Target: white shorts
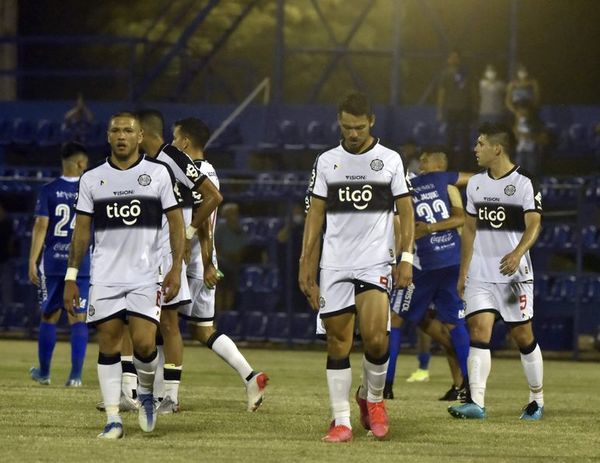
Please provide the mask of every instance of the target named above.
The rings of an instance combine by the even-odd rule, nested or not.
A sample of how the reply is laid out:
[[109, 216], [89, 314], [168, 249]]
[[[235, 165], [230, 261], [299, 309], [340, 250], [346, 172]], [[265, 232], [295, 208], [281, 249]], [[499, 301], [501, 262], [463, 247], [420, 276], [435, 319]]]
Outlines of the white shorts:
[[321, 269], [320, 278], [319, 316], [317, 318], [317, 334], [324, 333], [321, 319], [349, 312], [356, 312], [355, 295], [370, 289], [379, 289], [389, 293], [392, 287], [391, 265], [383, 264], [365, 269], [355, 270], [341, 270]]
[[194, 323], [200, 326], [212, 326], [214, 321], [215, 307], [215, 290], [206, 288], [203, 280], [191, 277], [187, 277], [192, 301], [190, 304], [183, 305], [179, 307], [179, 313], [181, 317]]
[[506, 323], [521, 323], [529, 321], [533, 318], [533, 281], [526, 282], [504, 283], [493, 283], [470, 280], [467, 280], [464, 297], [466, 303], [465, 314], [468, 317], [476, 313], [490, 311], [497, 312]]
[[147, 319], [158, 325], [160, 320], [161, 306], [161, 289], [159, 284], [155, 283], [150, 285], [137, 288], [127, 288], [111, 286], [90, 285], [89, 302], [86, 320], [88, 324], [97, 324], [115, 318], [121, 318], [125, 321], [128, 316], [136, 316]]
[[[181, 305], [189, 304], [191, 301], [190, 290], [188, 284], [186, 272], [187, 267], [184, 261], [182, 264], [182, 270], [180, 278], [180, 289], [177, 295], [167, 303], [163, 300], [162, 309], [169, 310], [177, 309]], [[160, 280], [162, 284], [165, 274], [170, 270], [172, 263], [172, 258], [170, 253], [163, 257], [160, 269]]]

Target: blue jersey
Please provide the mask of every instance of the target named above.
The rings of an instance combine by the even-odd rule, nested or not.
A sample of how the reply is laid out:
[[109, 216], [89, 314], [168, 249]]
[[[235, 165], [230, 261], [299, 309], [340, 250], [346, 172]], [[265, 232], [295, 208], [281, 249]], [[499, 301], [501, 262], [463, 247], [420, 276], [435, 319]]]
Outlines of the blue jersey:
[[[75, 213], [74, 206], [78, 189], [78, 178], [61, 177], [41, 187], [35, 210], [35, 216], [48, 217], [49, 221], [44, 244], [42, 267], [43, 273], [48, 276], [64, 276], [66, 272], [70, 244], [75, 221]], [[90, 266], [90, 256], [88, 251], [80, 264], [78, 276], [89, 276]]]
[[[415, 213], [415, 220], [427, 223], [435, 223], [450, 217], [451, 205], [448, 193], [448, 185], [454, 185], [458, 179], [458, 172], [432, 172], [411, 178], [411, 183], [413, 187], [413, 205]], [[447, 267], [460, 264], [460, 237], [456, 229], [450, 229], [429, 234], [416, 240], [416, 252], [415, 267], [425, 271]]]

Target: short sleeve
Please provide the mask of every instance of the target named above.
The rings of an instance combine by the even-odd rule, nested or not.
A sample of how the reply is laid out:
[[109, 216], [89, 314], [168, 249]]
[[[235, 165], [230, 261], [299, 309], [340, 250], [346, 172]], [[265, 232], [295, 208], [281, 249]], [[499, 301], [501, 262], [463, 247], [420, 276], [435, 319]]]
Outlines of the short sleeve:
[[159, 191], [160, 199], [163, 211], [166, 212], [181, 207], [181, 202], [177, 197], [176, 190], [177, 186], [175, 182], [174, 182], [167, 166], [164, 166], [161, 177], [161, 182]]
[[206, 179], [206, 175], [202, 174], [191, 158], [185, 153], [171, 145], [165, 145], [162, 150], [165, 156], [159, 156], [158, 160], [165, 162], [171, 169], [177, 181], [191, 190], [195, 189], [200, 183]]
[[398, 153], [398, 160], [393, 173], [392, 172], [391, 189], [392, 193], [395, 199], [406, 196], [411, 194], [412, 189], [406, 173], [404, 167], [402, 160]]
[[94, 206], [93, 199], [90, 186], [90, 180], [89, 176], [84, 173], [80, 179], [78, 189], [75, 208], [76, 212], [80, 214], [93, 215], [94, 211]]
[[542, 207], [542, 198], [541, 193], [537, 187], [534, 181], [530, 180], [526, 183], [524, 190], [523, 197], [523, 212], [537, 212], [541, 214], [543, 210]]
[[470, 178], [467, 184], [466, 193], [466, 213], [472, 216], [476, 216], [477, 214], [472, 195], [473, 182], [472, 181], [473, 178]]
[[36, 202], [34, 215], [37, 216], [49, 217], [48, 206], [48, 202], [47, 187], [45, 186], [41, 188], [41, 189]]

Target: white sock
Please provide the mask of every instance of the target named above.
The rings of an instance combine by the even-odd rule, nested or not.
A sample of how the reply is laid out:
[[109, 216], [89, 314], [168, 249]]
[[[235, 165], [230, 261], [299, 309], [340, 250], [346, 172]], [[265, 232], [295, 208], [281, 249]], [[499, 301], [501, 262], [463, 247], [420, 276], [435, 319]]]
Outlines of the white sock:
[[143, 394], [152, 394], [156, 367], [158, 363], [158, 356], [156, 350], [151, 356], [151, 360], [145, 362], [141, 360], [135, 355], [133, 360], [138, 374], [138, 395]]
[[121, 363], [120, 360], [112, 364], [97, 364], [97, 369], [101, 392], [105, 407], [107, 417], [109, 422], [115, 421], [114, 417], [119, 415], [119, 406], [121, 391], [121, 380], [122, 372]]
[[469, 382], [472, 401], [483, 408], [485, 405], [485, 392], [487, 380], [491, 369], [491, 353], [490, 349], [484, 349], [471, 346], [469, 350], [468, 363]]
[[358, 394], [361, 399], [367, 400], [368, 390], [369, 389], [368, 384], [368, 375], [365, 362], [361, 362], [362, 369], [361, 382], [361, 386], [358, 390]]
[[229, 365], [236, 370], [244, 382], [248, 382], [245, 379], [252, 374], [253, 370], [245, 358], [240, 352], [236, 345], [229, 337], [224, 334], [220, 334], [215, 340], [210, 348], [218, 355]]
[[163, 375], [164, 379], [164, 397], [169, 396], [174, 403], [178, 404], [178, 394], [181, 378], [182, 369], [182, 365], [177, 366], [173, 364], [164, 364], [164, 371]]
[[541, 350], [538, 344], [530, 354], [521, 354], [521, 360], [530, 390], [529, 399], [529, 403], [535, 400], [540, 407], [544, 406], [543, 391], [543, 360]]
[[164, 373], [164, 365], [165, 361], [163, 345], [157, 345], [157, 349], [158, 363], [156, 368], [153, 393], [155, 397], [163, 398], [165, 396]]
[[350, 406], [349, 397], [352, 380], [352, 373], [350, 367], [345, 369], [327, 369], [326, 371], [329, 394], [332, 413], [336, 426], [343, 425], [351, 428], [350, 419]]
[[383, 401], [383, 393], [389, 360], [389, 355], [387, 360], [382, 364], [371, 363], [364, 354], [363, 357], [363, 374], [366, 378], [368, 387], [367, 394], [367, 400], [370, 402], [379, 402]]

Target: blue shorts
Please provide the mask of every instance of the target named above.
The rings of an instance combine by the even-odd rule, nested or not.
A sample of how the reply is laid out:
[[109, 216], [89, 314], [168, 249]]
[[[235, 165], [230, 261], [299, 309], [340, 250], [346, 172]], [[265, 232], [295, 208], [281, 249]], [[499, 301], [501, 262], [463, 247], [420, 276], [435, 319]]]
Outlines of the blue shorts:
[[[42, 274], [40, 277], [40, 285], [38, 289], [39, 301], [41, 310], [44, 315], [50, 314], [58, 310], [63, 308], [64, 304], [63, 300], [64, 286], [64, 276], [60, 276], [56, 275], [46, 276]], [[78, 308], [76, 309], [76, 313], [86, 313], [88, 305], [89, 281], [89, 277], [77, 277], [77, 283], [80, 293], [80, 303]]]
[[434, 270], [420, 271], [414, 268], [413, 275], [413, 284], [409, 288], [396, 290], [392, 294], [391, 307], [394, 312], [407, 321], [418, 323], [424, 318], [431, 303], [435, 304], [436, 316], [442, 322], [456, 325], [464, 323], [464, 303], [459, 297], [456, 289], [459, 272], [459, 265]]

